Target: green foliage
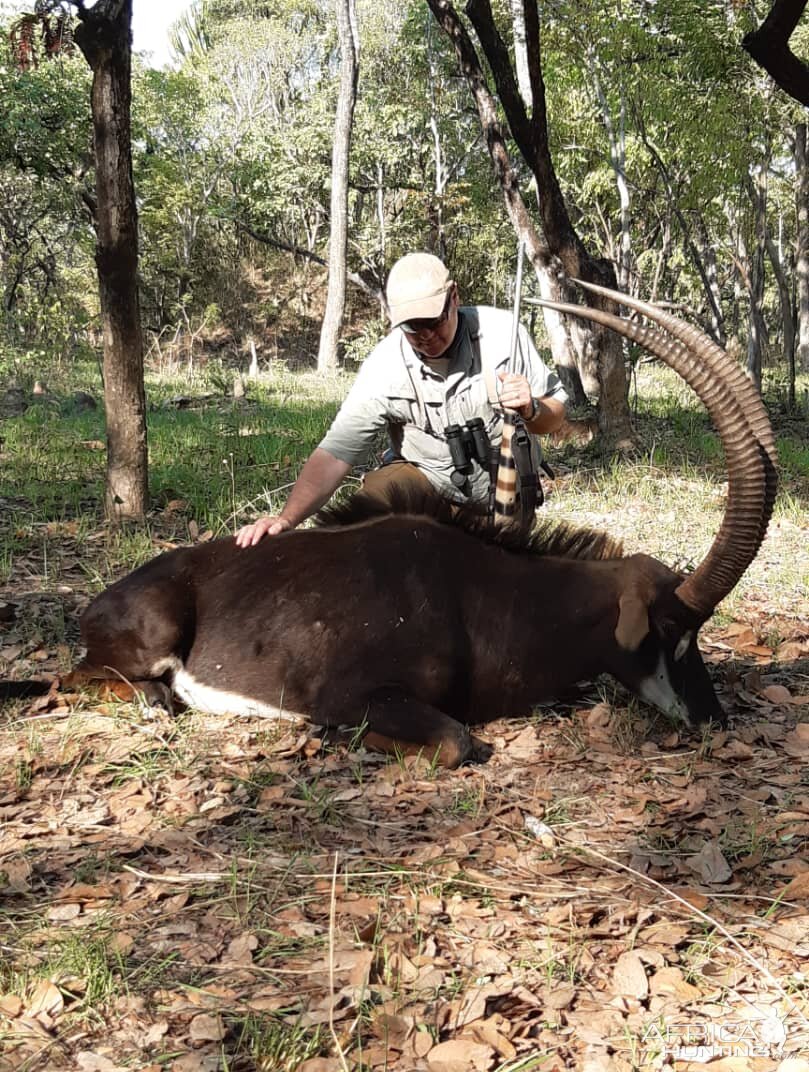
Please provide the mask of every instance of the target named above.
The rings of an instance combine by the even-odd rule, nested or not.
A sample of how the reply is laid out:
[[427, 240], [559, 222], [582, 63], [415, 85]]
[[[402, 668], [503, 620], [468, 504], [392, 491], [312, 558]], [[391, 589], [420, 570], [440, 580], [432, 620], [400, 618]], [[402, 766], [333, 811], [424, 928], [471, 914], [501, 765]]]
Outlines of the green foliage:
[[79, 53], [71, 53], [21, 72], [13, 62], [8, 41], [8, 27], [0, 27], [0, 97], [3, 101], [3, 121], [0, 125], [0, 160], [13, 160], [21, 170], [45, 178], [66, 177], [75, 174], [79, 168], [89, 166], [92, 156], [89, 89], [91, 80], [90, 70]]
[[[184, 339], [197, 356], [215, 344], [237, 360], [251, 338], [263, 357], [280, 353], [304, 361], [314, 347], [325, 288], [319, 263], [328, 255], [331, 142], [339, 65], [334, 11], [322, 1], [200, 0], [175, 30], [176, 70], [147, 70], [136, 61], [133, 74], [133, 152], [140, 225], [140, 266], [144, 323], [161, 342]], [[681, 301], [707, 323], [707, 304], [698, 262], [710, 256], [717, 263], [717, 289], [730, 330], [744, 338], [748, 313], [741, 249], [755, 243], [754, 222], [743, 183], [751, 167], [762, 159], [770, 169], [769, 218], [772, 232], [779, 230], [786, 270], [796, 234], [795, 177], [790, 139], [801, 112], [778, 94], [738, 45], [752, 18], [748, 10], [719, 1], [568, 0], [541, 8], [543, 61], [554, 163], [578, 230], [592, 251], [617, 259], [624, 225], [629, 231], [628, 281], [635, 290]], [[360, 80], [351, 154], [349, 268], [379, 287], [396, 257], [413, 248], [433, 249], [445, 257], [466, 301], [508, 301], [515, 242], [482, 140], [475, 108], [449, 42], [421, 0], [359, 0]], [[45, 352], [55, 364], [81, 359], [98, 344], [93, 232], [89, 220], [93, 180], [89, 112], [90, 73], [79, 53], [20, 72], [11, 63], [5, 33], [0, 33], [0, 91], [5, 113], [0, 129], [0, 325], [7, 349], [17, 355]], [[351, 290], [345, 352], [355, 359], [377, 329], [376, 306]], [[773, 352], [778, 353], [780, 308], [768, 276], [764, 302]], [[500, 3], [496, 17], [507, 43], [512, 40], [509, 7]], [[527, 176], [515, 150], [512, 155], [529, 202]], [[627, 207], [622, 217], [618, 176], [625, 180]], [[215, 305], [220, 317], [215, 325], [205, 313]]]
[[3, 120], [0, 124], [0, 333], [9, 349], [19, 354], [32, 350], [58, 355], [60, 361], [83, 351], [96, 309], [94, 290], [86, 286], [85, 274], [92, 269], [92, 239], [83, 202], [91, 177], [91, 134], [89, 104], [90, 71], [80, 57], [67, 55], [20, 72], [14, 65], [9, 50], [7, 32], [0, 26], [0, 98], [3, 102]]

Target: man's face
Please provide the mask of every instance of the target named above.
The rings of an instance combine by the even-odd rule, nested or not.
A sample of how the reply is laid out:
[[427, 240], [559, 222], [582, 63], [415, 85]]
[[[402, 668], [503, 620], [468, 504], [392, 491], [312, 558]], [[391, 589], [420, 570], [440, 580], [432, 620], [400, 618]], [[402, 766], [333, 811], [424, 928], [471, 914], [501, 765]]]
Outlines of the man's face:
[[[458, 325], [458, 312], [459, 302], [457, 289], [454, 285], [448, 294], [443, 315], [431, 326], [421, 325], [417, 322], [401, 326], [409, 343], [424, 359], [428, 360], [441, 358], [449, 348], [454, 340]], [[407, 330], [414, 327], [418, 330]]]

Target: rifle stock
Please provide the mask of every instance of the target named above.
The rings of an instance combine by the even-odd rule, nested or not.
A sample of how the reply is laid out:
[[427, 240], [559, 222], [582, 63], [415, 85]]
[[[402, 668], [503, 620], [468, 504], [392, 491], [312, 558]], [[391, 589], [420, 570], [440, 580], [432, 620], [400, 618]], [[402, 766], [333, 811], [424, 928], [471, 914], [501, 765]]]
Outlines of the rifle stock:
[[[493, 515], [495, 520], [507, 520], [513, 518], [517, 511], [517, 488], [519, 476], [521, 523], [528, 527], [533, 521], [537, 497], [536, 475], [533, 465], [530, 436], [523, 420], [519, 415], [503, 410], [503, 428], [494, 487]], [[518, 248], [508, 372], [513, 372], [516, 367], [516, 358], [519, 341], [518, 337], [525, 247], [523, 241], [519, 241]]]

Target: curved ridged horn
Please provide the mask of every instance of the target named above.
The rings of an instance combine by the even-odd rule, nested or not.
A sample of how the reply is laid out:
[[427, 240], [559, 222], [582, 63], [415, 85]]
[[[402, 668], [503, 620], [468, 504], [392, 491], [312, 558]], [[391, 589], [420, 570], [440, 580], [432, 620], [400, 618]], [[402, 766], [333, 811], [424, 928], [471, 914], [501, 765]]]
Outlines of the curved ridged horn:
[[774, 438], [766, 410], [759, 394], [751, 381], [741, 369], [715, 341], [695, 327], [652, 304], [618, 291], [579, 279], [572, 279], [578, 287], [607, 298], [641, 313], [695, 351], [699, 348], [701, 359], [712, 358], [725, 375], [726, 380], [733, 388], [739, 400], [749, 407], [746, 415], [755, 434], [761, 441], [773, 461], [776, 461]]
[[[598, 323], [637, 343], [672, 367], [692, 388], [706, 407], [717, 429], [725, 451], [728, 473], [728, 494], [724, 518], [711, 547], [701, 563], [676, 589], [677, 598], [701, 621], [706, 620], [718, 604], [736, 584], [754, 557], [764, 536], [772, 507], [774, 468], [765, 445], [753, 430], [733, 385], [732, 360], [718, 348], [708, 354], [704, 346], [618, 316], [599, 309], [536, 299], [537, 304]], [[618, 302], [624, 302], [624, 294], [605, 290], [606, 295]]]
[[575, 283], [584, 290], [610, 299], [640, 313], [683, 343], [725, 378], [726, 383], [732, 388], [741, 407], [752, 434], [758, 440], [768, 456], [767, 475], [767, 490], [760, 520], [761, 529], [759, 542], [763, 540], [775, 500], [777, 485], [777, 454], [774, 437], [768, 415], [760, 395], [752, 382], [741, 369], [713, 339], [692, 325], [642, 300], [597, 284], [574, 278]]

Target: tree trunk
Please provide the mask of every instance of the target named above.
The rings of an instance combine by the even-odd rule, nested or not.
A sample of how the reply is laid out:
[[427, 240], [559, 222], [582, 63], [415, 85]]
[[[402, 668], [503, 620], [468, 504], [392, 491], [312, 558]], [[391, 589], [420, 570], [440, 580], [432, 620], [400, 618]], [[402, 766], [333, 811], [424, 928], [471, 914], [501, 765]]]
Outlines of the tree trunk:
[[783, 325], [783, 347], [784, 357], [787, 368], [788, 398], [788, 407], [792, 412], [795, 407], [795, 347], [796, 329], [792, 298], [786, 272], [777, 246], [768, 229], [765, 238], [766, 251], [774, 272], [778, 289], [781, 318]]
[[742, 45], [755, 61], [767, 71], [776, 83], [798, 102], [809, 107], [809, 67], [790, 50], [788, 42], [804, 11], [806, 0], [774, 0], [769, 13], [757, 30], [749, 33], [744, 37]]
[[337, 0], [337, 17], [341, 59], [341, 74], [336, 113], [332, 159], [331, 212], [328, 289], [325, 311], [321, 331], [317, 366], [322, 373], [337, 367], [337, 347], [345, 306], [346, 280], [349, 160], [354, 111], [357, 94], [359, 62], [359, 39], [356, 16], [355, 0]]
[[748, 329], [747, 372], [759, 391], [761, 390], [764, 345], [767, 333], [763, 312], [765, 273], [767, 179], [766, 165], [762, 163], [757, 166], [754, 177], [747, 177], [746, 186], [753, 209], [755, 242], [752, 254], [748, 253], [747, 285], [750, 307], [750, 313]]
[[532, 94], [529, 69], [525, 17], [524, 13], [523, 0], [509, 0], [513, 32], [516, 75], [520, 94], [526, 107], [530, 109], [532, 101]]
[[807, 159], [807, 123], [798, 123], [796, 130], [795, 148], [796, 186], [797, 233], [797, 255], [796, 259], [798, 332], [797, 355], [800, 368], [809, 373], [809, 163]]
[[610, 147], [610, 158], [619, 198], [620, 212], [620, 236], [618, 246], [618, 282], [619, 288], [628, 292], [630, 288], [632, 252], [631, 247], [631, 233], [630, 192], [626, 172], [626, 138], [625, 133], [626, 109], [622, 90], [617, 125], [614, 121], [600, 73], [600, 64], [595, 48], [590, 44], [586, 50], [591, 79]]
[[[574, 342], [571, 336], [577, 324], [553, 310], [543, 309], [543, 315], [555, 369], [561, 380], [572, 406], [583, 407], [588, 404], [588, 396], [598, 399], [598, 381], [591, 378], [585, 383], [576, 360]], [[558, 302], [568, 301], [573, 297], [569, 287], [565, 288], [558, 277], [543, 263], [534, 263], [535, 273], [537, 277], [540, 295], [544, 298]]]
[[[542, 313], [551, 351], [553, 363], [573, 406], [587, 405], [588, 393], [596, 397], [598, 393], [597, 381], [588, 383], [589, 393], [583, 384], [576, 362], [572, 341], [564, 317], [553, 309], [543, 308]], [[523, 0], [509, 0], [512, 21], [516, 72], [520, 96], [526, 109], [532, 109], [532, 98]], [[541, 297], [558, 302], [567, 300], [570, 296], [561, 285], [550, 264], [550, 253], [542, 260], [534, 260], [533, 264]]]
[[711, 333], [721, 347], [726, 346], [726, 328], [721, 307], [721, 290], [718, 279], [716, 253], [704, 219], [700, 213], [696, 213], [694, 217], [696, 230], [701, 252], [701, 259], [704, 266], [703, 277], [706, 283], [710, 297], [708, 301], [711, 324]]
[[[590, 257], [570, 221], [551, 158], [548, 144], [544, 89], [539, 54], [539, 31], [536, 4], [528, 0], [524, 3], [529, 69], [533, 106], [530, 121], [520, 94], [505, 44], [496, 29], [488, 0], [470, 0], [466, 9], [478, 35], [496, 82], [499, 99], [504, 108], [513, 138], [536, 179], [544, 239], [540, 238], [524, 203], [499, 124], [495, 101], [490, 93], [473, 43], [449, 0], [427, 0], [435, 17], [452, 41], [462, 70], [476, 101], [482, 127], [512, 223], [533, 264], [552, 269], [567, 297], [573, 296], [573, 288], [563, 277], [581, 278], [615, 287], [615, 276], [611, 264]], [[607, 330], [571, 326], [570, 336], [574, 341], [580, 375], [598, 384], [600, 431], [611, 441], [623, 446], [631, 441], [627, 380], [620, 340]]]
[[148, 467], [143, 368], [143, 347], [137, 279], [138, 255], [137, 211], [133, 183], [130, 133], [132, 0], [99, 0], [92, 9], [81, 9], [75, 39], [93, 72], [92, 105], [97, 201], [97, 238], [96, 255], [104, 345], [103, 365], [107, 440], [105, 507], [109, 521], [142, 520], [148, 505]]

